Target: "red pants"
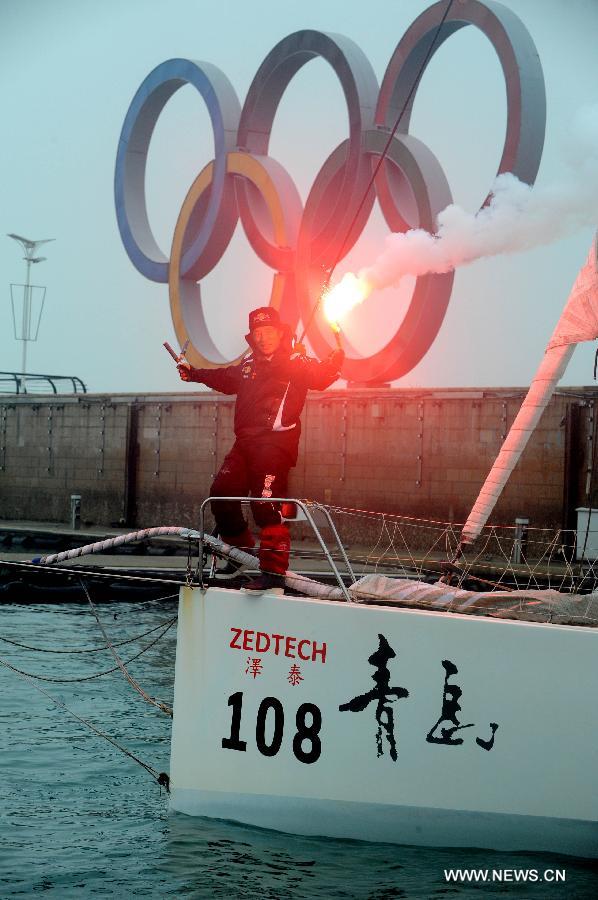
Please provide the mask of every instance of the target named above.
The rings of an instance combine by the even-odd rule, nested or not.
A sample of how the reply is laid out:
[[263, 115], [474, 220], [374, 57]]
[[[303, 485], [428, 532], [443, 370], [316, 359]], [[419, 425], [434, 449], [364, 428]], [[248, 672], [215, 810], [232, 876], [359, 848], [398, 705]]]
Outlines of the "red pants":
[[[211, 497], [225, 496], [286, 497], [288, 474], [292, 464], [287, 453], [277, 447], [265, 446], [258, 441], [237, 441], [225, 459], [211, 487]], [[290, 538], [288, 527], [283, 523], [280, 511], [280, 504], [264, 502], [252, 502], [251, 507], [254, 520], [261, 529], [259, 553], [260, 570], [283, 575], [289, 566]], [[239, 501], [218, 500], [211, 503], [212, 509], [221, 538], [231, 545], [243, 548], [251, 548], [254, 544]]]

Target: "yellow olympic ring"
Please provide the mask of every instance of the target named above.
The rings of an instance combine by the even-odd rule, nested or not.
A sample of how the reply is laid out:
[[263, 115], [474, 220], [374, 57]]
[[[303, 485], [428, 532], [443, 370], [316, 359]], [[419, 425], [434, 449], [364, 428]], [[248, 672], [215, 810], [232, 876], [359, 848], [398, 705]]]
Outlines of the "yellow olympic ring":
[[[175, 228], [171, 250], [169, 272], [169, 296], [171, 313], [176, 335], [181, 347], [190, 339], [187, 355], [189, 361], [194, 367], [214, 368], [227, 364], [239, 362], [244, 354], [231, 362], [224, 359], [210, 339], [203, 314], [199, 284], [192, 279], [186, 279], [181, 276], [181, 263], [185, 245], [185, 240], [193, 214], [205, 192], [212, 183], [214, 163], [210, 162], [204, 167], [191, 186], [183, 203]], [[273, 243], [279, 247], [293, 247], [300, 222], [301, 208], [299, 197], [296, 204], [285, 202], [288, 192], [280, 182], [281, 173], [278, 168], [272, 166], [272, 160], [267, 158], [262, 159], [241, 151], [228, 153], [226, 163], [226, 177], [240, 176], [248, 180], [257, 190], [265, 203], [268, 216], [263, 216], [261, 222], [263, 231], [270, 224]], [[285, 321], [292, 312], [284, 307], [296, 306], [292, 289], [292, 274], [288, 272], [278, 272], [274, 274], [269, 303], [280, 312]], [[202, 346], [209, 346], [210, 357], [200, 354], [191, 338], [192, 333], [197, 340], [198, 333], [202, 333]], [[194, 322], [186, 321], [188, 316], [194, 316]]]

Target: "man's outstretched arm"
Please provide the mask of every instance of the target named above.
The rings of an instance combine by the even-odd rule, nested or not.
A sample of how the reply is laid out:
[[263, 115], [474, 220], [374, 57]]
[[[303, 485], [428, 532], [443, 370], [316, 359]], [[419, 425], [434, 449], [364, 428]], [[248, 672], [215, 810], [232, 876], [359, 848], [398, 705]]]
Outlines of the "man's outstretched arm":
[[301, 380], [308, 389], [323, 390], [339, 378], [345, 355], [342, 349], [334, 349], [326, 359], [321, 362], [315, 359], [303, 356], [298, 356], [291, 360], [293, 371], [293, 380]]
[[212, 369], [202, 368], [195, 368], [185, 361], [181, 361], [177, 366], [182, 381], [189, 382], [195, 382], [204, 384], [212, 389], [225, 394], [236, 394], [238, 390], [240, 379], [240, 365]]

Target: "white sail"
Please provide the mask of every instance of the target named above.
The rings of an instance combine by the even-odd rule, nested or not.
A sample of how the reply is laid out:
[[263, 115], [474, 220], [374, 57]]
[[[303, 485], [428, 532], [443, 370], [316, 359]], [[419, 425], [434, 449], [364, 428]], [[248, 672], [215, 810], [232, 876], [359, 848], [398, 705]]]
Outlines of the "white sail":
[[557, 324], [529, 390], [462, 530], [461, 543], [473, 543], [486, 523], [497, 501], [567, 366], [577, 343], [598, 338], [598, 235], [594, 240], [586, 262], [578, 274], [562, 314]]

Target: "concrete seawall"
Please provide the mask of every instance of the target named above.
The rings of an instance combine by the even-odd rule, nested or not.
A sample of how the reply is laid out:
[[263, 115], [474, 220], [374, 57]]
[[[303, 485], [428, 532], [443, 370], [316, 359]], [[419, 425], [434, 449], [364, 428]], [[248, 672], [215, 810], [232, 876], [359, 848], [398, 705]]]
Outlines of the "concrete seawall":
[[[71, 494], [82, 495], [82, 521], [100, 525], [146, 526], [161, 523], [196, 524], [198, 504], [208, 495], [211, 481], [232, 442], [233, 399], [210, 392], [160, 395], [69, 395], [4, 397], [0, 401], [0, 518], [68, 521]], [[290, 481], [290, 495], [315, 499], [340, 506], [459, 522], [463, 522], [518, 410], [526, 388], [407, 390], [337, 390], [310, 394], [304, 412], [299, 461]], [[563, 388], [553, 397], [491, 520], [512, 525], [516, 516], [527, 516], [532, 526], [575, 527], [575, 506], [586, 506], [594, 499], [586, 494], [590, 479], [598, 388]]]

